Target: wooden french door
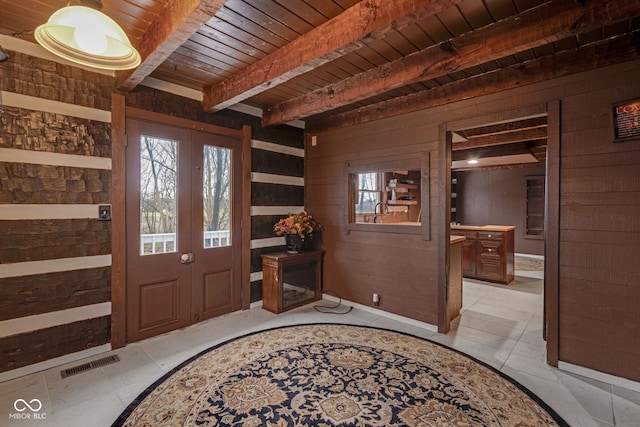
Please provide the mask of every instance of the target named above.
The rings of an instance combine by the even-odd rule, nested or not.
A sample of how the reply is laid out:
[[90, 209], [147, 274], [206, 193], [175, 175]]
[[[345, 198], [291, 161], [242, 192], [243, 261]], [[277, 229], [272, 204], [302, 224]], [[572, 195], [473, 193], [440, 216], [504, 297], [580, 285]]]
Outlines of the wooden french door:
[[126, 173], [126, 219], [127, 263], [126, 296], [126, 341], [132, 342], [170, 331], [217, 316], [241, 309], [241, 141], [236, 138], [134, 119], [127, 119]]

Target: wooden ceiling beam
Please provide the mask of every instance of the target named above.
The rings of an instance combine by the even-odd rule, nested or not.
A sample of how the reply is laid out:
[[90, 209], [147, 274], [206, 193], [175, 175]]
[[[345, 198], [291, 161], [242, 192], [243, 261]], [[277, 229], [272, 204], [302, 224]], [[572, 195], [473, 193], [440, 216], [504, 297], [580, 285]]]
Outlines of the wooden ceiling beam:
[[142, 37], [138, 50], [142, 58], [142, 64], [134, 70], [120, 71], [116, 73], [117, 89], [124, 91], [131, 91], [166, 60], [173, 52], [181, 46], [203, 25], [211, 19], [227, 0], [169, 0], [163, 10], [149, 26]]
[[511, 144], [518, 142], [522, 142], [542, 140], [546, 140], [547, 136], [547, 130], [546, 127], [540, 128], [517, 131], [476, 137], [471, 138], [467, 141], [461, 142], [456, 142], [452, 144], [452, 149], [453, 151], [470, 149], [491, 146]]
[[334, 18], [315, 28], [274, 52], [230, 77], [220, 83], [206, 89], [203, 94], [203, 109], [210, 111], [218, 111], [265, 91], [358, 49], [372, 41], [379, 40], [389, 33], [406, 27], [417, 20], [426, 18], [462, 2], [462, 0], [366, 0], [353, 6]]
[[441, 77], [455, 71], [477, 66], [487, 62], [562, 39], [581, 29], [589, 28], [595, 23], [618, 19], [640, 11], [640, 0], [630, 0], [621, 5], [612, 6], [608, 0], [592, 0], [586, 10], [571, 0], [554, 0], [531, 10], [431, 47], [296, 98], [285, 101], [264, 111], [263, 126], [281, 124], [293, 120], [304, 118], [375, 96], [407, 85]]
[[637, 39], [631, 33], [597, 42], [572, 50], [561, 51], [555, 54], [462, 80], [454, 82], [432, 89], [381, 102], [340, 114], [328, 116], [307, 122], [306, 131], [310, 134], [345, 127], [396, 116], [490, 94], [602, 67], [640, 59], [640, 47]]

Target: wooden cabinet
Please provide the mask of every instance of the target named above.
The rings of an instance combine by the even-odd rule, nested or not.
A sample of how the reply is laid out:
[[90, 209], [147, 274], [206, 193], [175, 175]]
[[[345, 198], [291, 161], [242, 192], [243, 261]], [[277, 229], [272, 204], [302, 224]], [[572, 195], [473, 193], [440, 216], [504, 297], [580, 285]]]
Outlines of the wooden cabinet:
[[277, 314], [317, 300], [321, 299], [322, 265], [323, 250], [306, 250], [297, 253], [281, 252], [262, 255], [263, 263], [263, 308]]
[[462, 266], [463, 276], [466, 277], [508, 284], [514, 279], [514, 226], [485, 226], [481, 227], [463, 226], [451, 226], [451, 235], [465, 236], [466, 240], [462, 244]]

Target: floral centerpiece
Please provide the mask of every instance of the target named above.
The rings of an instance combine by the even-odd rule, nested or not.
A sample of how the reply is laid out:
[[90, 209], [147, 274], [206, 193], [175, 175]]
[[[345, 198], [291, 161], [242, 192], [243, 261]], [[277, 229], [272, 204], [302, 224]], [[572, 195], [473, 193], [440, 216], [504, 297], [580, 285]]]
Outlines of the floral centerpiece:
[[295, 214], [290, 213], [287, 217], [282, 219], [275, 224], [273, 229], [276, 235], [280, 236], [284, 235], [288, 251], [294, 253], [302, 249], [304, 245], [305, 238], [312, 236], [314, 231], [322, 230], [322, 226], [310, 215], [305, 211]]

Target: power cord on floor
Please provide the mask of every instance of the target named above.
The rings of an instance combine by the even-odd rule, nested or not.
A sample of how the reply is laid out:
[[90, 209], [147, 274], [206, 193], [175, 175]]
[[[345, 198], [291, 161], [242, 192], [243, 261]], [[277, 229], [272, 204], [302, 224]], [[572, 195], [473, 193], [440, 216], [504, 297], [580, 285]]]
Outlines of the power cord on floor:
[[318, 304], [314, 305], [314, 309], [319, 312], [327, 314], [334, 314], [343, 315], [348, 313], [352, 311], [353, 307], [351, 306], [346, 306], [349, 308], [345, 311], [334, 311], [342, 305], [342, 299], [337, 292], [332, 290], [327, 289], [322, 292], [327, 293], [333, 293], [338, 299], [337, 305], [326, 306], [328, 305], [320, 305]]

